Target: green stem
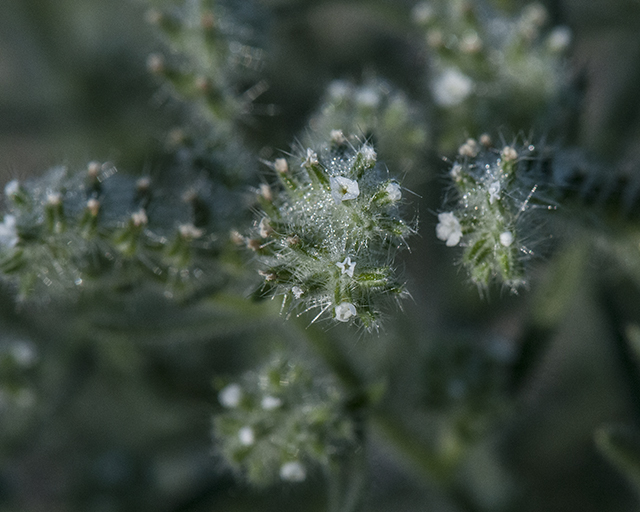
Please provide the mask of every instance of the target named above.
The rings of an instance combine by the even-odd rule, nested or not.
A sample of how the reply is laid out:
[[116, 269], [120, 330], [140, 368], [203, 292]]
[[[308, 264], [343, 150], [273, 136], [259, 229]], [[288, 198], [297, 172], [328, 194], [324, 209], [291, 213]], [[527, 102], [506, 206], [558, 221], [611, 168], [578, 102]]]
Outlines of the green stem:
[[365, 495], [365, 490], [367, 482], [367, 466], [365, 445], [363, 440], [355, 451], [343, 460], [338, 461], [329, 468], [328, 475], [329, 488], [328, 489], [328, 512], [357, 512], [363, 509], [363, 499]]

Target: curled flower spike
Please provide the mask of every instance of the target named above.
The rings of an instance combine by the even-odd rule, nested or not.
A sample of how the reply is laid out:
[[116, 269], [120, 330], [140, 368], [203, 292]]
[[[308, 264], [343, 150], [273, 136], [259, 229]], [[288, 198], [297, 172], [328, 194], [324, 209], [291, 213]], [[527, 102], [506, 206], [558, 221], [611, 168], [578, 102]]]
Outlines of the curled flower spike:
[[214, 417], [213, 430], [216, 437], [216, 445], [227, 464], [255, 485], [269, 485], [281, 480], [294, 483], [304, 481], [309, 470], [317, 466], [331, 467], [345, 452], [353, 450], [357, 441], [353, 419], [345, 411], [346, 397], [334, 377], [312, 369], [306, 362], [298, 361], [285, 354], [276, 357], [264, 366], [248, 372], [241, 377], [240, 384], [230, 384], [219, 392], [219, 399], [231, 404]]
[[535, 205], [536, 211], [553, 209], [541, 199], [541, 192], [536, 180], [545, 180], [538, 173], [535, 163], [539, 161], [534, 145], [527, 145], [523, 147], [507, 146], [500, 151], [470, 139], [462, 145], [458, 161], [454, 163], [449, 174], [455, 190], [455, 200], [450, 211], [439, 213], [436, 229], [437, 238], [446, 242], [449, 247], [460, 245], [464, 248], [461, 261], [468, 271], [472, 282], [485, 289], [493, 279], [501, 282], [514, 292], [527, 283], [525, 264], [533, 253], [530, 247], [525, 247], [522, 242], [521, 230], [523, 223], [529, 222]]
[[257, 197], [265, 210], [250, 237], [264, 282], [259, 295], [283, 295], [283, 309], [287, 314], [294, 308], [319, 311], [312, 322], [326, 314], [336, 322], [360, 324], [369, 330], [378, 329], [383, 304], [391, 299], [397, 300], [406, 295], [403, 283], [398, 279], [393, 263], [394, 254], [406, 245], [405, 238], [413, 233], [413, 229], [401, 216], [401, 186], [389, 178], [387, 168], [377, 160], [377, 155], [371, 144], [352, 145], [349, 136], [333, 134], [326, 143], [305, 149], [288, 161], [278, 158], [271, 166], [280, 181], [280, 187], [273, 186], [271, 200], [267, 201], [263, 194]]

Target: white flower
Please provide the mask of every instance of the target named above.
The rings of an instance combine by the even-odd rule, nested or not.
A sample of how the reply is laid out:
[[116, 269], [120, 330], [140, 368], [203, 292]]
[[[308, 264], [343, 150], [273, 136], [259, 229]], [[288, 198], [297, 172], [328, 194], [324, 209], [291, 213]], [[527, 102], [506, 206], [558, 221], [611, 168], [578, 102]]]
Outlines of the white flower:
[[288, 171], [288, 164], [286, 159], [282, 158], [276, 158], [274, 162], [274, 168], [278, 173], [282, 174], [286, 174]]
[[344, 261], [336, 263], [336, 266], [340, 268], [341, 270], [341, 274], [346, 274], [350, 277], [353, 277], [354, 271], [356, 264], [356, 262], [351, 262], [351, 260], [349, 256], [347, 256], [344, 260]]
[[499, 181], [495, 181], [490, 184], [488, 188], [489, 196], [489, 201], [492, 205], [495, 201], [500, 199], [500, 195], [501, 185]]
[[356, 102], [361, 106], [367, 108], [375, 108], [379, 105], [380, 101], [380, 96], [376, 90], [370, 87], [366, 87], [359, 90], [356, 94]]
[[4, 220], [0, 225], [0, 247], [13, 248], [18, 242], [19, 238], [17, 232], [16, 223], [16, 219], [14, 215], [8, 214], [4, 216]]
[[501, 159], [505, 162], [510, 162], [514, 161], [518, 158], [518, 154], [514, 147], [510, 146], [505, 146], [502, 151], [501, 154]]
[[335, 317], [337, 321], [343, 322], [347, 322], [351, 317], [356, 315], [356, 308], [352, 303], [348, 302], [343, 302], [335, 307]]
[[36, 348], [32, 343], [24, 341], [18, 341], [10, 347], [10, 352], [15, 362], [22, 367], [31, 367], [38, 361], [38, 354]]
[[398, 201], [402, 198], [402, 194], [400, 184], [393, 182], [391, 182], [386, 185], [385, 192], [387, 193], [389, 200], [394, 201], [392, 202]]
[[189, 240], [196, 239], [202, 237], [204, 233], [204, 229], [197, 228], [192, 224], [181, 224], [178, 229], [181, 236], [185, 239]]
[[455, 163], [452, 167], [449, 173], [449, 174], [453, 180], [457, 182], [461, 181], [462, 177], [462, 165], [458, 163]]
[[235, 408], [239, 405], [243, 395], [242, 389], [240, 385], [236, 384], [229, 384], [220, 391], [218, 395], [218, 399], [222, 406], [229, 408]]
[[364, 162], [367, 167], [371, 167], [376, 163], [377, 155], [376, 151], [369, 145], [363, 145], [359, 152], [363, 156]]
[[446, 241], [446, 245], [450, 247], [458, 244], [462, 236], [462, 232], [460, 222], [452, 212], [438, 213], [438, 222], [436, 229], [437, 238], [441, 240]]
[[53, 193], [49, 193], [47, 196], [47, 200], [46, 200], [48, 205], [56, 207], [62, 204], [62, 196], [59, 192], [55, 192]]
[[566, 26], [557, 26], [548, 35], [546, 43], [550, 52], [557, 53], [564, 52], [568, 48], [571, 43], [572, 37], [571, 29]]
[[459, 155], [464, 156], [471, 158], [475, 158], [478, 154], [480, 150], [480, 147], [475, 139], [469, 138], [458, 148]]
[[342, 80], [335, 80], [329, 84], [328, 89], [328, 95], [335, 101], [340, 101], [344, 99], [351, 94], [351, 86], [346, 82]]
[[432, 83], [432, 91], [435, 103], [440, 106], [445, 107], [450, 107], [458, 105], [464, 101], [473, 91], [474, 87], [474, 83], [472, 79], [460, 71], [456, 68], [451, 67], [444, 70]]
[[266, 396], [261, 399], [261, 405], [262, 409], [267, 410], [273, 410], [278, 408], [282, 405], [282, 401], [280, 398], [269, 395]]
[[354, 199], [358, 197], [360, 192], [358, 182], [341, 176], [330, 177], [331, 194], [336, 204], [339, 204], [343, 201]]
[[19, 192], [19, 181], [15, 179], [10, 181], [5, 185], [4, 192], [7, 197], [11, 197], [15, 195]]
[[247, 426], [241, 428], [238, 432], [238, 438], [240, 442], [243, 446], [252, 446], [255, 442], [255, 434], [252, 428]]
[[294, 482], [303, 482], [306, 478], [306, 469], [300, 462], [296, 461], [292, 461], [286, 463], [281, 466], [280, 471], [280, 478], [285, 481]]
[[146, 212], [142, 207], [139, 211], [135, 212], [131, 215], [132, 223], [133, 221], [134, 226], [138, 227], [143, 226], [148, 224], [148, 218], [146, 214]]
[[346, 143], [346, 139], [342, 130], [336, 129], [332, 130], [331, 129], [330, 136], [331, 142], [338, 145], [342, 145]]
[[506, 247], [510, 246], [513, 242], [514, 238], [513, 234], [509, 231], [504, 231], [506, 232], [501, 233], [499, 238], [502, 245]]
[[435, 16], [434, 8], [430, 3], [425, 1], [426, 2], [421, 2], [415, 5], [411, 13], [412, 18], [415, 23], [421, 25], [427, 25], [432, 21]]

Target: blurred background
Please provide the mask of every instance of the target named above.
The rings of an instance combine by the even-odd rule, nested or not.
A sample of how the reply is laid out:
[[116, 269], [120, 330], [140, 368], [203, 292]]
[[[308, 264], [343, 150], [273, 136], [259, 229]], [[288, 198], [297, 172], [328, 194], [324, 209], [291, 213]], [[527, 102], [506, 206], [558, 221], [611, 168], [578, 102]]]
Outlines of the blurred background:
[[[234, 314], [213, 314], [209, 304], [192, 304], [177, 308], [143, 290], [123, 297], [94, 297], [88, 303], [14, 305], [9, 288], [0, 289], [0, 512], [124, 511], [324, 511], [325, 495], [323, 477], [313, 473], [304, 484], [254, 490], [234, 478], [215, 454], [210, 417], [217, 409], [216, 378], [228, 378], [256, 365], [281, 338], [296, 341], [295, 329], [286, 327], [270, 305]], [[537, 271], [538, 283], [517, 297], [497, 291], [484, 301], [469, 287], [447, 249], [434, 243], [434, 212], [440, 208], [445, 166], [439, 155], [425, 149], [415, 188], [421, 235], [404, 258], [412, 299], [381, 336], [351, 340], [354, 352], [366, 353], [360, 363], [383, 357], [376, 369], [387, 376], [389, 389], [418, 398], [427, 411], [431, 405], [429, 378], [444, 366], [472, 386], [484, 386], [483, 377], [470, 378], [474, 346], [492, 347], [501, 362], [537, 336], [535, 363], [517, 383], [501, 384], [495, 419], [473, 451], [460, 478], [480, 510], [614, 512], [640, 509], [634, 487], [595, 449], [594, 432], [605, 424], [639, 425], [640, 391], [637, 367], [620, 340], [627, 326], [640, 322], [637, 281], [609, 267], [606, 257], [593, 256], [580, 238]], [[146, 67], [147, 56], [161, 46], [154, 29], [145, 22], [146, 4], [130, 0], [3, 0], [0, 18], [0, 183], [39, 175], [56, 164], [83, 169], [90, 160], [112, 161], [121, 172], [141, 175], [164, 167], [167, 132], [185, 120], [185, 107], [169, 99]], [[369, 73], [386, 78], [417, 101], [424, 99], [426, 54], [421, 35], [409, 23], [414, 2], [400, 0], [336, 1], [264, 0], [241, 21], [256, 24], [272, 51], [265, 75], [271, 87], [260, 101], [277, 107], [267, 115], [258, 115], [242, 129], [255, 155], [271, 156], [291, 146], [333, 79], [360, 79]], [[640, 172], [640, 3], [636, 0], [560, 0], [544, 2], [555, 23], [569, 26], [574, 36], [568, 64], [582, 96], [565, 142], [586, 149], [607, 166], [633, 174]], [[439, 487], [422, 476], [374, 430], [369, 455], [371, 481], [364, 511], [467, 511], [465, 505], [453, 505]], [[472, 355], [433, 362], [432, 349], [440, 343], [470, 351]], [[532, 311], [560, 311], [548, 326], [531, 328]], [[413, 426], [429, 431], [417, 415]]]

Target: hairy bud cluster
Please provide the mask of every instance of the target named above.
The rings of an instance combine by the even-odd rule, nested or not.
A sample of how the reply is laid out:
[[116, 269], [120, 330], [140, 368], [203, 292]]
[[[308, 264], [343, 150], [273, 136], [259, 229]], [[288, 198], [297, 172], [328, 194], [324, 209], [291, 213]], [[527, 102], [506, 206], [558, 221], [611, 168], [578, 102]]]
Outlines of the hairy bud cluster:
[[147, 66], [152, 73], [163, 78], [170, 84], [177, 95], [192, 102], [208, 121], [214, 122], [218, 130], [223, 122], [233, 120], [249, 112], [253, 101], [268, 88], [265, 82], [260, 82], [240, 95], [237, 90], [238, 83], [252, 78], [264, 65], [264, 51], [256, 47], [246, 40], [247, 31], [237, 26], [219, 3], [212, 0], [192, 0], [172, 9], [150, 9], [147, 14], [148, 21], [159, 28], [166, 37], [169, 52], [153, 53], [148, 57]]
[[208, 208], [204, 201], [197, 201], [197, 195], [171, 200], [166, 196], [159, 200], [149, 177], [144, 177], [137, 180], [117, 174], [117, 169], [113, 165], [91, 162], [84, 173], [69, 174], [65, 167], [55, 168], [40, 178], [24, 183], [13, 180], [4, 187], [8, 208], [0, 225], [0, 277], [14, 284], [22, 298], [30, 296], [43, 300], [87, 288], [100, 279], [114, 289], [132, 284], [142, 278], [164, 282], [166, 296], [173, 296], [174, 292], [191, 290], [197, 285], [211, 285], [211, 253], [218, 250], [207, 225], [200, 223], [199, 219], [211, 217], [199, 211]]
[[245, 374], [239, 383], [231, 383], [222, 388], [218, 395], [219, 402], [225, 410], [214, 418], [214, 435], [219, 443], [221, 453], [230, 466], [245, 476], [252, 484], [265, 485], [277, 481], [300, 482], [305, 480], [312, 465], [316, 464], [326, 465], [354, 442], [354, 428], [344, 411], [342, 394], [334, 383], [327, 381], [320, 386], [308, 369], [300, 363], [278, 357], [258, 371]]
[[271, 165], [280, 180], [279, 191], [273, 191], [266, 185], [258, 197], [264, 210], [252, 236], [248, 238], [247, 245], [255, 251], [264, 284], [260, 291], [261, 295], [283, 295], [283, 309], [319, 310], [313, 321], [326, 314], [337, 322], [363, 325], [367, 330], [378, 329], [382, 311], [382, 304], [392, 298], [398, 299], [408, 294], [392, 263], [396, 252], [406, 246], [405, 238], [415, 230], [401, 217], [402, 190], [398, 182], [388, 177], [386, 169], [378, 163], [376, 151], [368, 144], [351, 145], [340, 131], [334, 131], [330, 143], [315, 149], [308, 148], [288, 159], [277, 159]]
[[531, 163], [536, 161], [536, 148], [532, 145], [519, 148], [507, 146], [499, 150], [480, 145], [477, 141], [470, 139], [459, 148], [459, 157], [450, 170], [454, 188], [454, 201], [449, 210], [439, 213], [435, 235], [449, 247], [461, 245], [464, 249], [461, 262], [468, 271], [471, 281], [481, 288], [486, 288], [494, 279], [502, 283], [513, 292], [527, 283], [524, 263], [533, 256], [532, 248], [525, 246], [525, 241], [530, 242], [531, 219], [529, 213], [534, 209], [552, 209], [553, 207], [541, 200], [536, 179], [540, 178]]

